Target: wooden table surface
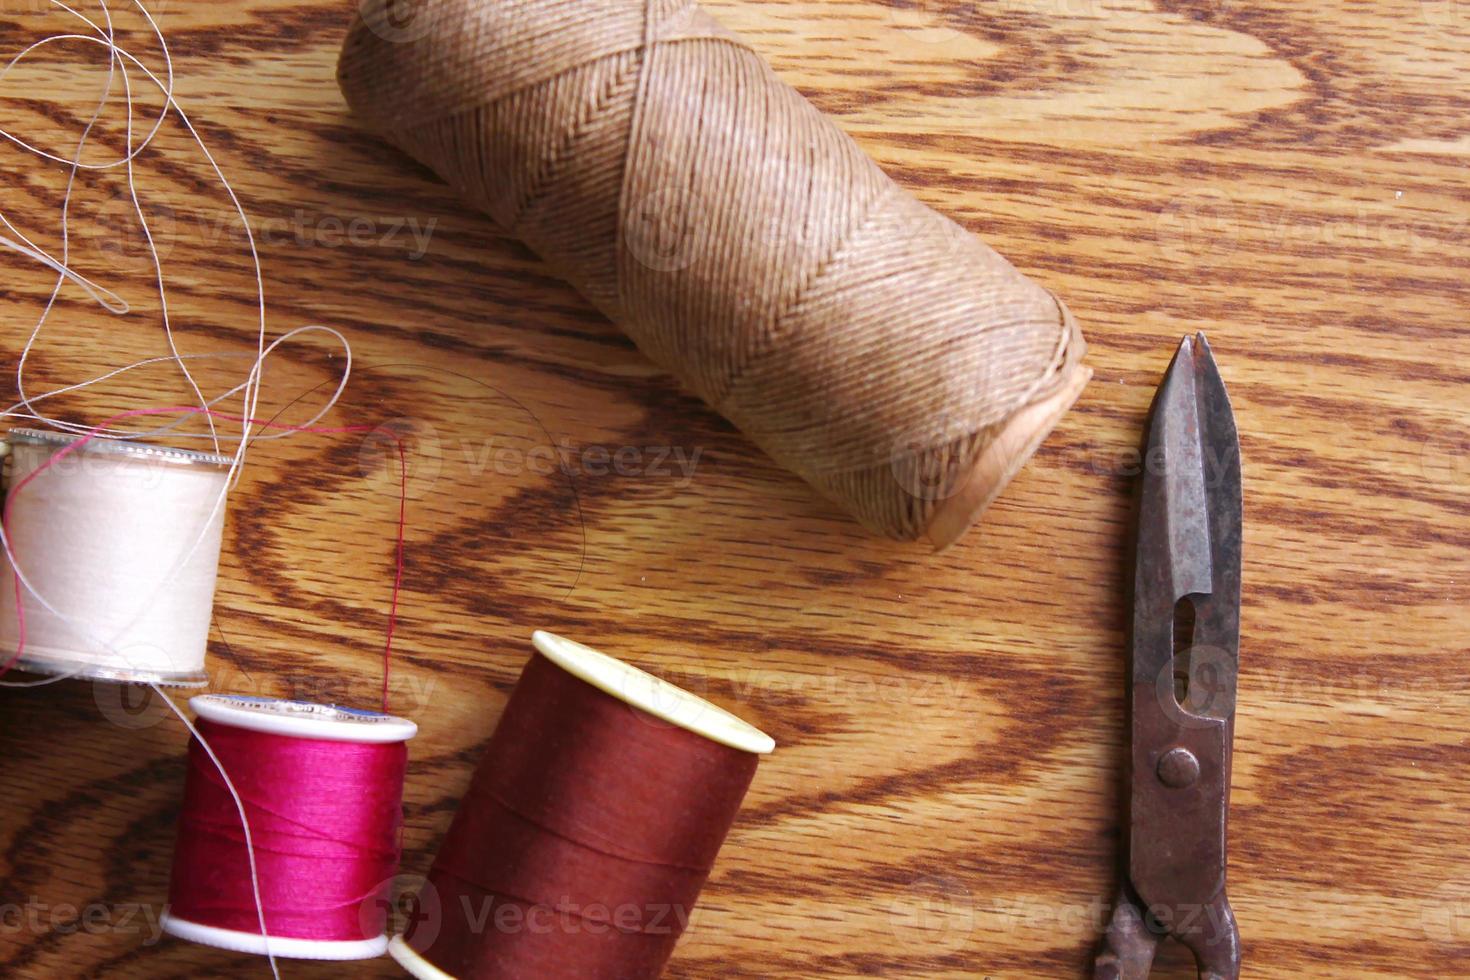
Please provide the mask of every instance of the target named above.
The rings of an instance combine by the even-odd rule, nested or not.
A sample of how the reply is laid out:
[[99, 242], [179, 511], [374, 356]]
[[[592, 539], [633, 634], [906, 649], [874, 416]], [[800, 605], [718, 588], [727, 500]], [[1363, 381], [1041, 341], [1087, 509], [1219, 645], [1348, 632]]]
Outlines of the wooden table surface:
[[[178, 95], [242, 197], [261, 239], [272, 332], [322, 322], [351, 337], [355, 374], [333, 423], [389, 425], [407, 436], [411, 461], [406, 589], [392, 680], [393, 708], [420, 723], [407, 790], [405, 886], [426, 868], [539, 627], [591, 642], [712, 697], [776, 737], [668, 977], [1083, 977], [1116, 879], [1123, 688], [1123, 565], [1133, 449], [1153, 390], [1180, 335], [1206, 330], [1233, 398], [1245, 461], [1244, 625], [1231, 825], [1231, 888], [1251, 978], [1470, 976], [1470, 459], [1467, 455], [1470, 1], [1084, 0], [713, 2], [711, 6], [917, 194], [972, 229], [1069, 303], [1088, 332], [1096, 380], [984, 523], [946, 554], [873, 540], [653, 367], [582, 299], [463, 207], [430, 175], [358, 130], [333, 83], [335, 53], [352, 5], [340, 0], [154, 3], [174, 55]], [[72, 682], [0, 693], [0, 968], [9, 978], [269, 976], [264, 961], [159, 938], [187, 734], [153, 700]], [[259, 444], [230, 507], [210, 661], [212, 689], [372, 704], [392, 565], [395, 471], [385, 437], [309, 435]], [[253, 345], [252, 276], [226, 197], [178, 125], [168, 125], [137, 173], [162, 249], [181, 349], [243, 353]], [[74, 263], [135, 304], [118, 319], [64, 290], [28, 370], [35, 391], [166, 351], [147, 261], [118, 170], [81, 179], [72, 203]], [[0, 127], [67, 152], [104, 78], [99, 49], [51, 46], [0, 82]], [[0, 149], [0, 211], [53, 247], [65, 170]], [[299, 420], [321, 399], [342, 360], [308, 343], [269, 370], [262, 410]], [[187, 397], [167, 365], [56, 401], [59, 413], [83, 419]], [[4, 252], [0, 289], [6, 369], [13, 363], [54, 279], [36, 264]], [[72, 24], [40, 0], [2, 0], [4, 55]], [[388, 960], [350, 966], [284, 963], [286, 977], [401, 976]], [[219, 393], [241, 378], [240, 358], [197, 362], [204, 390]], [[126, 43], [161, 66], [134, 15], [117, 12]], [[1154, 975], [1193, 976], [1176, 949]], [[120, 146], [120, 102], [98, 131]]]

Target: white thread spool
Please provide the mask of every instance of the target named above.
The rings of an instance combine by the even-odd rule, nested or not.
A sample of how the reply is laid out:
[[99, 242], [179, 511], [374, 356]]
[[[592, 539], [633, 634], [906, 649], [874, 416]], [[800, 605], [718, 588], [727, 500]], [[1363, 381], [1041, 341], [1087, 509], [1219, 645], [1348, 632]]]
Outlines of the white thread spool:
[[[124, 682], [201, 686], [223, 530], [223, 503], [231, 462], [226, 456], [106, 439], [94, 438], [48, 467], [13, 497], [7, 534], [24, 582], [20, 589], [26, 640], [17, 668], [34, 673]], [[76, 439], [48, 432], [16, 428], [6, 436], [11, 460], [8, 487], [13, 488]], [[0, 646], [13, 655], [19, 641], [14, 569], [6, 560], [0, 594]]]

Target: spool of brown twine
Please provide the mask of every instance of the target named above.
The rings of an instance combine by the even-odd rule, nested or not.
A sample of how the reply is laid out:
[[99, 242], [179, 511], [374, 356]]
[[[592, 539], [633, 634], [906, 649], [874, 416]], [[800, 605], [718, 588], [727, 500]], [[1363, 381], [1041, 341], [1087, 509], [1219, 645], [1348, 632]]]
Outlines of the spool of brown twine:
[[760, 57], [690, 0], [423, 0], [409, 21], [395, 20], [396, 0], [364, 0], [340, 58], [339, 79], [349, 103], [371, 127], [448, 180], [464, 197], [529, 246], [632, 337], [635, 342], [771, 455], [871, 528], [897, 538], [951, 544], [998, 494], [1079, 394], [1088, 377], [1079, 330], [1063, 305], [974, 236], [905, 193], [829, 120], [775, 75]]

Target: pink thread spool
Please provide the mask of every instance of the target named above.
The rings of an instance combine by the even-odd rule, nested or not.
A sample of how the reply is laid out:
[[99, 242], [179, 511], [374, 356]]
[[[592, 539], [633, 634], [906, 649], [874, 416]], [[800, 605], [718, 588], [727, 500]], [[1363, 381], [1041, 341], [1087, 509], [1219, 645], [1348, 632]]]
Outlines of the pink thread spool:
[[[412, 721], [383, 714], [286, 700], [209, 695], [191, 698], [199, 728], [244, 803], [255, 857], [260, 904], [257, 908], [245, 838], [234, 799], [198, 739], [193, 739], [170, 888], [169, 909], [161, 923], [171, 935], [232, 951], [300, 959], [347, 960], [377, 957], [386, 951], [387, 892], [397, 868], [407, 742], [418, 730]], [[267, 935], [260, 933], [262, 909]]]

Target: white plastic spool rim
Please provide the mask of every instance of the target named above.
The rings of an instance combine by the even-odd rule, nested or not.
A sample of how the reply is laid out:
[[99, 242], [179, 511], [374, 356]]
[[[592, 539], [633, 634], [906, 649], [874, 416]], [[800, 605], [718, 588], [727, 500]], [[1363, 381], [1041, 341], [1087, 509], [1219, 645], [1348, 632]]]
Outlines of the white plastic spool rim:
[[196, 943], [241, 953], [292, 959], [339, 961], [378, 958], [387, 951], [390, 942], [386, 936], [354, 941], [315, 940], [283, 937], [272, 937], [203, 925], [179, 918], [166, 911], [161, 919], [161, 927], [168, 934]]
[[388, 946], [388, 953], [404, 970], [419, 980], [457, 980], [457, 978], [431, 963], [409, 944], [401, 934], [393, 937]]
[[[189, 705], [200, 718], [222, 725], [282, 736], [368, 744], [400, 743], [409, 740], [417, 733], [417, 725], [410, 720], [375, 712], [290, 700], [224, 695], [201, 695], [190, 699]], [[349, 960], [376, 958], [387, 952], [390, 943], [386, 935], [360, 940], [320, 940], [260, 935], [201, 924], [165, 913], [161, 921], [162, 928], [172, 936], [236, 952], [296, 959]]]
[[[197, 465], [228, 470], [233, 461], [231, 457], [215, 453], [161, 446], [147, 443], [99, 437], [91, 439], [75, 451], [80, 453], [117, 455], [132, 458], [144, 463], [160, 463], [182, 465]], [[79, 441], [85, 437], [28, 428], [16, 428], [8, 431], [5, 442], [47, 446], [59, 450]]]
[[189, 706], [199, 717], [218, 724], [269, 734], [320, 740], [362, 743], [389, 743], [406, 741], [417, 735], [417, 725], [410, 720], [377, 712], [301, 701], [236, 695], [200, 695], [190, 699]]
[[539, 653], [570, 674], [611, 696], [666, 722], [728, 747], [758, 755], [770, 754], [776, 744], [770, 736], [716, 705], [655, 676], [596, 650], [546, 631], [537, 630], [532, 636], [533, 644]]
[[93, 664], [79, 669], [76, 663], [50, 658], [42, 654], [28, 652], [15, 661], [14, 669], [37, 675], [123, 684], [157, 684], [163, 687], [196, 689], [208, 685], [208, 678], [204, 673], [195, 671], [168, 672]]

